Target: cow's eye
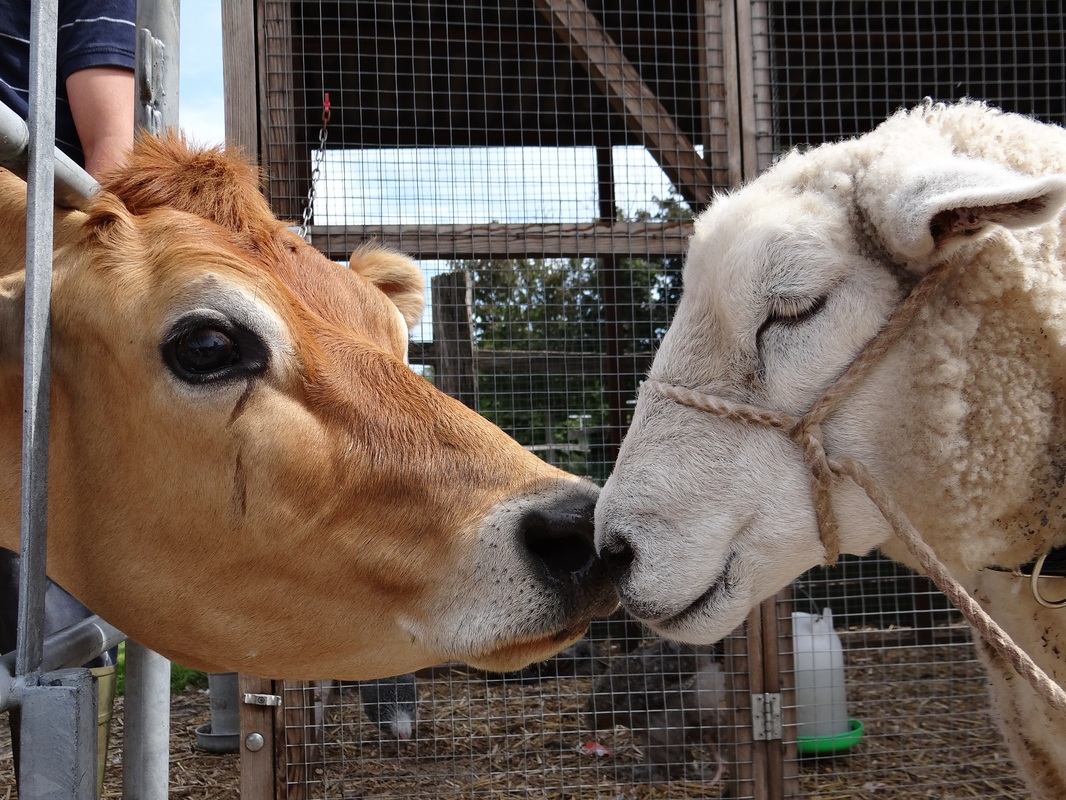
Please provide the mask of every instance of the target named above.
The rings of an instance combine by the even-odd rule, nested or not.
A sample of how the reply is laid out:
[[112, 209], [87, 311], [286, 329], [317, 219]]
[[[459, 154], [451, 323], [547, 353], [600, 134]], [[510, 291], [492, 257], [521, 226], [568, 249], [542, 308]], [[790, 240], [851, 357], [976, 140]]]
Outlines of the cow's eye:
[[204, 374], [215, 372], [239, 363], [241, 357], [240, 348], [224, 331], [209, 327], [201, 327], [188, 332], [179, 337], [174, 344], [175, 360], [181, 368], [191, 373]]
[[201, 384], [261, 373], [267, 367], [267, 350], [261, 339], [252, 332], [225, 319], [217, 319], [211, 314], [211, 318], [193, 317], [181, 321], [172, 328], [161, 347], [164, 362], [176, 377], [188, 383]]

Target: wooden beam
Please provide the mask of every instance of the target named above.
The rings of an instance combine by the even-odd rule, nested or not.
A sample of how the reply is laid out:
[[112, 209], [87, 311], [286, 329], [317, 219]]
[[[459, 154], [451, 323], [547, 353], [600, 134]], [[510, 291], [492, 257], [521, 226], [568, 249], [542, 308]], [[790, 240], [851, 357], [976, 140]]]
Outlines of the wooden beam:
[[[770, 166], [777, 151], [777, 143], [773, 127], [775, 110], [774, 106], [772, 69], [770, 64], [771, 40], [769, 21], [771, 17], [767, 0], [745, 0], [749, 7], [747, 27], [750, 31], [752, 52], [751, 92], [742, 96], [752, 98], [753, 113], [750, 123], [751, 128], [750, 135], [751, 146], [754, 150], [754, 161], [751, 177]], [[742, 83], [741, 90], [746, 92], [746, 88]]]
[[[479, 374], [521, 375], [525, 376], [602, 375], [605, 371], [606, 355], [601, 353], [568, 353], [556, 351], [531, 351], [482, 349], [474, 348], [468, 357], [472, 360], [474, 371]], [[437, 367], [438, 363], [451, 357], [447, 352], [442, 353], [436, 342], [413, 341], [409, 345], [409, 361], [413, 364], [425, 364]], [[654, 358], [654, 352], [624, 354], [621, 359], [624, 368], [622, 373], [640, 375], [646, 374]]]
[[223, 0], [221, 7], [223, 38], [226, 44], [223, 50], [224, 110], [226, 146], [242, 148], [246, 155], [257, 162], [259, 158], [258, 137], [258, 111], [256, 89], [256, 30], [253, 0]]
[[473, 355], [473, 336], [471, 320], [472, 288], [470, 274], [464, 270], [434, 276], [431, 282], [431, 295], [437, 360], [434, 365], [434, 382], [437, 388], [475, 410], [478, 408], [477, 371]]
[[241, 699], [245, 693], [270, 695], [280, 691], [271, 680], [241, 674], [238, 678], [240, 741], [240, 793], [247, 800], [275, 800], [275, 744], [274, 729], [276, 708], [245, 703]]
[[792, 612], [793, 608], [791, 587], [787, 587], [762, 603], [765, 678], [764, 691], [781, 696], [783, 739], [765, 741], [768, 754], [767, 777], [771, 798], [800, 798], [799, 760], [793, 733], [797, 727]]
[[765, 793], [758, 790], [765, 784], [765, 763], [756, 764], [758, 750], [753, 735], [752, 695], [762, 693], [761, 610], [757, 607], [749, 613], [746, 623], [724, 639], [724, 663], [733, 703], [732, 718], [721, 730], [723, 754], [730, 768], [727, 770], [724, 795], [731, 797], [755, 798], [766, 800]]
[[[699, 0], [695, 9], [699, 99], [699, 118], [703, 124], [700, 133], [704, 161], [710, 166], [712, 180], [715, 186], [737, 186], [739, 181], [730, 170], [730, 126], [739, 127], [730, 121], [727, 97], [735, 94], [735, 85], [727, 85], [727, 76], [734, 72], [726, 68], [725, 26], [726, 22], [723, 0]], [[725, 4], [732, 7], [733, 0], [724, 0]]]
[[744, 0], [724, 0], [720, 7], [722, 12], [723, 75], [724, 88], [724, 111], [726, 119], [726, 146], [729, 183], [732, 188], [740, 186], [744, 178], [744, 139], [742, 131], [742, 104], [742, 88], [741, 75], [744, 71], [740, 63], [742, 49], [746, 58], [750, 56], [750, 43], [741, 49], [738, 39], [737, 3]]
[[262, 71], [260, 93], [262, 107], [268, 110], [262, 121], [265, 125], [261, 138], [260, 164], [267, 177], [267, 197], [275, 214], [284, 219], [298, 219], [302, 214], [309, 183], [311, 152], [298, 147], [297, 136], [293, 64], [292, 19], [292, 4], [278, 0], [257, 0], [263, 21], [261, 32]]
[[738, 93], [741, 107], [740, 111], [741, 149], [743, 161], [743, 180], [749, 180], [758, 175], [761, 166], [769, 166], [773, 152], [769, 150], [760, 160], [759, 143], [765, 143], [772, 147], [771, 129], [773, 110], [769, 91], [770, 83], [770, 31], [766, 29], [764, 16], [760, 18], [753, 10], [756, 0], [737, 0], [737, 35]]
[[374, 241], [418, 259], [592, 258], [603, 256], [638, 257], [650, 258], [684, 255], [692, 229], [692, 222], [617, 222], [612, 224], [591, 222], [574, 224], [547, 224], [537, 225], [492, 223], [479, 225], [338, 225], [311, 227], [311, 242], [332, 260], [347, 261], [354, 249], [368, 241]]
[[536, 0], [537, 9], [551, 25], [558, 39], [569, 47], [576, 61], [585, 67], [593, 81], [604, 93], [615, 110], [623, 116], [630, 131], [635, 134], [658, 162], [681, 195], [699, 212], [712, 198], [713, 181], [709, 167], [696, 151], [691, 140], [682, 132], [637, 71], [582, 0]]

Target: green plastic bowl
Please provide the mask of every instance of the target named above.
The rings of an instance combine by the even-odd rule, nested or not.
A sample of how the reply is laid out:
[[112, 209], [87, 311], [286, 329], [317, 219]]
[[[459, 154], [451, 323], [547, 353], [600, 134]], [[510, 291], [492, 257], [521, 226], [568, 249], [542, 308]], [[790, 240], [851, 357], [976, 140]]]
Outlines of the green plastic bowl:
[[848, 750], [856, 744], [862, 737], [864, 728], [863, 723], [859, 720], [852, 718], [849, 722], [849, 730], [843, 734], [824, 736], [797, 736], [797, 750], [800, 755], [830, 754]]

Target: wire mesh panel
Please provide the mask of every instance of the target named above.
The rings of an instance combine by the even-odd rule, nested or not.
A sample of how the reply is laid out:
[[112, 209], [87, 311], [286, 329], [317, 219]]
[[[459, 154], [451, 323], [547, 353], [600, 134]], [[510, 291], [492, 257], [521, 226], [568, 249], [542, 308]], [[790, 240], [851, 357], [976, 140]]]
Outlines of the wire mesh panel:
[[[264, 156], [271, 202], [280, 216], [310, 220], [311, 243], [341, 262], [367, 241], [383, 242], [416, 258], [426, 279], [427, 312], [412, 333], [411, 368], [492, 420], [547, 462], [600, 483], [608, 476], [631, 414], [633, 397], [680, 298], [682, 262], [692, 219], [713, 197], [787, 149], [865, 131], [903, 104], [970, 95], [1057, 122], [1062, 120], [1066, 23], [1056, 5], [999, 3], [671, 2], [536, 0], [505, 2], [285, 2], [262, 0], [260, 77], [264, 106]], [[832, 571], [814, 571], [796, 584], [794, 601], [754, 612], [747, 628], [715, 646], [682, 646], [650, 638], [622, 616], [594, 623], [587, 638], [548, 662], [502, 676], [450, 663], [383, 682], [287, 684], [277, 734], [280, 798], [645, 797], [895, 797], [1025, 796], [989, 716], [982, 675], [965, 628], [928, 585], [882, 559], [848, 559]], [[838, 649], [846, 709], [835, 744], [809, 740], [812, 631]]]
[[[929, 583], [878, 557], [846, 560], [834, 570], [815, 570], [796, 583], [796, 610], [819, 616], [827, 608], [841, 644], [848, 712], [836, 727], [838, 751], [831, 742], [803, 741], [805, 715], [796, 696], [803, 797], [1027, 797], [988, 708], [983, 669], [970, 641], [969, 630]], [[772, 96], [770, 119], [761, 119], [758, 134], [759, 164], [765, 166], [788, 148], [813, 145], [863, 133], [900, 108], [917, 104], [927, 97], [943, 102], [969, 97], [1060, 125], [1066, 112], [1066, 14], [1061, 4], [968, 2], [912, 3], [769, 2], [752, 4], [755, 49], [765, 48], [765, 71], [756, 75], [757, 91]]]
[[[387, 243], [418, 259], [426, 279], [427, 312], [412, 334], [410, 365], [442, 389], [488, 417], [547, 462], [602, 483], [629, 421], [633, 395], [679, 299], [682, 255], [694, 212], [731, 182], [723, 49], [727, 23], [717, 2], [697, 11], [688, 3], [578, 3], [542, 1], [491, 4], [411, 2], [264, 3], [264, 92], [270, 112], [265, 151], [271, 202], [280, 214], [303, 219], [312, 185], [311, 242], [339, 261], [370, 239]], [[286, 797], [518, 797], [719, 796], [727, 773], [726, 751], [736, 737], [722, 732], [747, 694], [735, 697], [723, 646], [692, 649], [656, 641], [621, 618], [597, 624], [588, 638], [549, 662], [512, 675], [492, 676], [452, 664], [380, 684], [289, 684], [284, 694], [283, 774]]]
[[731, 723], [732, 694], [721, 648], [696, 648], [617, 634], [609, 639], [591, 638], [550, 661], [515, 673], [490, 675], [457, 665], [444, 665], [396, 680], [299, 688], [286, 690], [287, 769], [284, 797], [462, 798], [471, 797], [721, 797], [728, 755], [724, 727]]
[[[955, 798], [968, 796], [1012, 798], [1028, 797], [991, 715], [984, 673], [971, 641], [969, 628], [930, 582], [885, 559], [844, 557], [835, 568], [814, 570], [795, 583], [794, 634], [784, 645], [794, 653], [796, 725], [785, 737], [797, 739], [803, 797]], [[829, 653], [835, 646], [840, 662], [834, 670]]]
[[863, 133], [900, 108], [917, 104], [927, 97], [948, 102], [967, 97], [985, 100], [1004, 109], [1061, 124], [1066, 116], [1066, 13], [1061, 3], [954, 0], [943, 2], [815, 2], [753, 3], [759, 30], [765, 30], [774, 113], [772, 133], [760, 138], [760, 159], [764, 166], [773, 155], [794, 146], [816, 144]]

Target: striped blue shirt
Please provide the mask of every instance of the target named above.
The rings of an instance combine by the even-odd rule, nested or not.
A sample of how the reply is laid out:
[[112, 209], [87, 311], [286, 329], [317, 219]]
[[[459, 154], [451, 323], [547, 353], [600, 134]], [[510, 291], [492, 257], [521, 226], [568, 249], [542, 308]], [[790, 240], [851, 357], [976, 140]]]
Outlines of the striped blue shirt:
[[[110, 66], [134, 69], [134, 56], [136, 0], [60, 0], [57, 48], [57, 83], [56, 144], [74, 160], [83, 165], [84, 160], [66, 93], [65, 82], [68, 75], [88, 67]], [[25, 119], [28, 114], [30, 2], [26, 0], [0, 0], [0, 100]]]

